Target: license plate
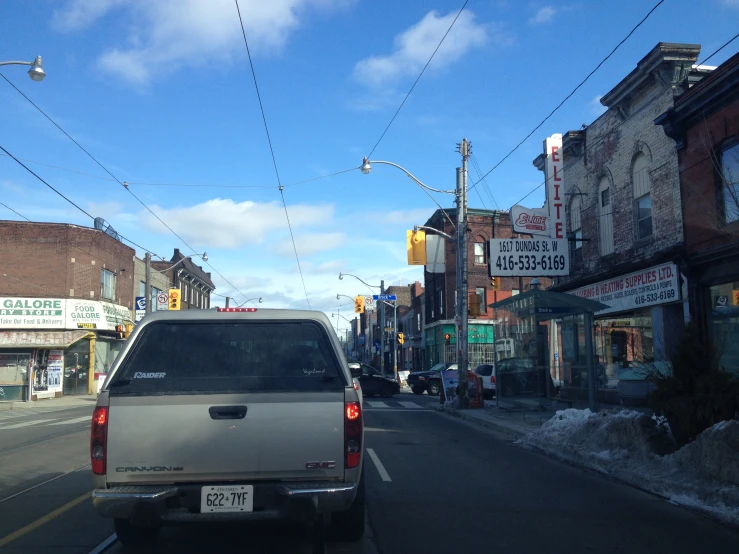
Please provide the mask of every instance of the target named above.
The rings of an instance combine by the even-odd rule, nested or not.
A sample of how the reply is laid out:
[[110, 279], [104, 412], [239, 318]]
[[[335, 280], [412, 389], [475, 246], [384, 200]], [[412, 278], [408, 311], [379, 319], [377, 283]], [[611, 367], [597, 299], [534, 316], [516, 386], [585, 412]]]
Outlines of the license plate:
[[206, 486], [201, 488], [201, 513], [236, 512], [253, 512], [253, 485], [230, 485], [228, 486]]

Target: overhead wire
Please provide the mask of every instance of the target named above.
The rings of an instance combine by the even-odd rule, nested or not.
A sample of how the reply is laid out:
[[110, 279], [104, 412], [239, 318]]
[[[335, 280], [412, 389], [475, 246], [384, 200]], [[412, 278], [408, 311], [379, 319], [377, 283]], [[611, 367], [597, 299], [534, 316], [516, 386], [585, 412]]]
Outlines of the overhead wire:
[[651, 15], [665, 0], [659, 0], [651, 9], [631, 30], [611, 51], [606, 57], [601, 60], [598, 64], [570, 93], [538, 124], [510, 151], [486, 173], [484, 174], [482, 178], [472, 185], [472, 189], [503, 163], [540, 128], [563, 106], [565, 102], [575, 94], [590, 78], [633, 34]]
[[293, 246], [299, 272], [305, 295], [308, 308], [311, 309], [310, 301], [299, 257], [296, 243], [292, 227], [289, 216], [287, 205], [284, 193], [284, 188], [281, 182], [277, 165], [276, 158], [270, 135], [265, 112], [262, 101], [255, 70], [248, 43], [242, 18], [238, 0], [234, 0], [236, 5], [238, 15], [244, 41], [250, 66], [261, 113], [269, 146], [280, 193]]
[[702, 65], [704, 64], [713, 57], [717, 54], [732, 42], [738, 38], [739, 38], [739, 34], [738, 32], [735, 36], [730, 39], [702, 61], [697, 64], [698, 65]]
[[469, 0], [465, 0], [463, 4], [445, 33], [434, 50], [406, 95], [379, 138], [367, 156], [369, 159], [377, 147], [382, 140], [404, 105], [412, 92], [424, 73], [451, 30], [464, 9], [468, 3]]
[[[121, 181], [87, 150], [69, 134], [58, 124], [42, 109], [0, 72], [0, 76], [30, 103], [48, 120], [99, 166], [118, 183], [130, 194], [149, 212], [179, 240], [192, 251], [194, 255], [202, 258], [192, 246], [177, 233], [127, 186]], [[26, 169], [52, 189], [90, 217], [90, 215], [47, 183], [26, 166], [21, 163], [19, 159], [11, 155], [3, 147], [3, 150]], [[227, 283], [242, 294], [244, 294], [231, 284], [229, 280], [207, 261], [202, 260], [207, 265]], [[136, 244], [129, 239], [125, 239], [132, 244]], [[151, 252], [147, 248], [143, 251]]]

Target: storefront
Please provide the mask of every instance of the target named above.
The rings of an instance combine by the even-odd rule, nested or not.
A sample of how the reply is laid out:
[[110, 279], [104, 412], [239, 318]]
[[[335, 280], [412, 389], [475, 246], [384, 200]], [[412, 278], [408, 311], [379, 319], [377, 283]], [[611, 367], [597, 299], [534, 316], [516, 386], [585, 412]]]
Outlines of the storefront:
[[102, 302], [68, 299], [0, 297], [0, 400], [26, 400], [29, 396], [28, 386], [30, 380], [32, 400], [67, 395], [88, 394], [96, 391], [96, 376], [104, 375], [123, 345], [123, 338], [132, 326], [130, 310], [125, 307]]
[[[674, 263], [665, 263], [566, 292], [605, 304], [610, 307], [596, 312], [594, 323], [594, 343], [598, 373], [598, 382], [602, 400], [617, 403], [642, 403], [653, 386], [649, 379], [656, 372], [663, 373], [668, 371], [668, 354], [675, 339], [680, 336], [684, 323], [683, 297], [679, 269]], [[581, 340], [568, 341], [567, 336], [584, 332], [574, 319], [569, 326], [561, 328], [563, 361], [581, 358], [577, 352], [567, 353], [567, 344], [582, 344]], [[571, 380], [574, 386], [578, 385], [576, 376], [563, 375], [564, 381]]]
[[[457, 362], [457, 351], [456, 330], [453, 322], [437, 322], [427, 326], [424, 331], [425, 356], [424, 369], [428, 369], [434, 365], [442, 362], [453, 363]], [[473, 369], [482, 363], [492, 363], [494, 359], [494, 329], [492, 321], [470, 320], [468, 324], [468, 340], [469, 364]]]

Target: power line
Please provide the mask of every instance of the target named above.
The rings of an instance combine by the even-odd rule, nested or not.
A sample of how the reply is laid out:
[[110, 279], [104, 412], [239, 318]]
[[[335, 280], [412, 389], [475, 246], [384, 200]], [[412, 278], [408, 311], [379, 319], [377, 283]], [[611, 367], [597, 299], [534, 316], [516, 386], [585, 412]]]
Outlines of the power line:
[[552, 115], [558, 111], [566, 101], [574, 95], [590, 78], [631, 36], [651, 15], [665, 0], [659, 0], [652, 8], [613, 49], [562, 101], [524, 138], [479, 180], [470, 187], [474, 188], [482, 179], [488, 175], [498, 167], [516, 151], [522, 145], [540, 128], [550, 119]]
[[0, 205], [4, 206], [5, 208], [19, 216], [27, 221], [31, 222], [31, 220], [25, 216], [21, 214], [12, 208], [5, 204], [1, 202], [0, 201]]
[[491, 201], [496, 208], [501, 209], [499, 205], [493, 194], [491, 189], [487, 182], [482, 178], [482, 171], [478, 161], [474, 153], [473, 153], [471, 157], [472, 163], [478, 176], [483, 182], [482, 184], [484, 189], [489, 197]]
[[704, 64], [731, 43], [739, 37], [739, 33], [737, 33], [737, 34], [725, 43], [720, 47], [701, 62], [696, 65], [702, 65]]
[[387, 132], [399, 113], [422, 76], [437, 52], [466, 6], [469, 0], [465, 0], [465, 1], [447, 30], [433, 52], [403, 100], [388, 124], [368, 155], [369, 159]]
[[304, 277], [290, 220], [287, 206], [284, 194], [284, 188], [281, 183], [275, 155], [269, 131], [264, 108], [259, 90], [258, 83], [252, 58], [250, 52], [238, 0], [234, 0], [236, 5], [238, 15], [244, 41], [256, 91], [261, 113], [270, 150], [279, 190], [285, 212], [289, 230], [304, 291], [309, 310], [311, 307], [310, 302]]

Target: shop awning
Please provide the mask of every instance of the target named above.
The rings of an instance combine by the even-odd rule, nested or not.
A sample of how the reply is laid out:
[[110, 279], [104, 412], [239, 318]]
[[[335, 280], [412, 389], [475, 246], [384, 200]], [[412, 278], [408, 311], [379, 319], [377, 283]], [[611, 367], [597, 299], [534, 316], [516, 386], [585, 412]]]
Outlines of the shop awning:
[[0, 349], [19, 348], [66, 348], [70, 346], [74, 343], [84, 338], [94, 336], [94, 334], [87, 330], [51, 331], [40, 331], [0, 331]]
[[593, 313], [608, 308], [606, 304], [574, 295], [538, 289], [533, 289], [524, 293], [515, 295], [487, 306], [496, 309], [508, 309], [512, 310], [519, 306], [527, 307], [541, 319], [552, 319], [566, 315], [578, 315], [587, 312]]

